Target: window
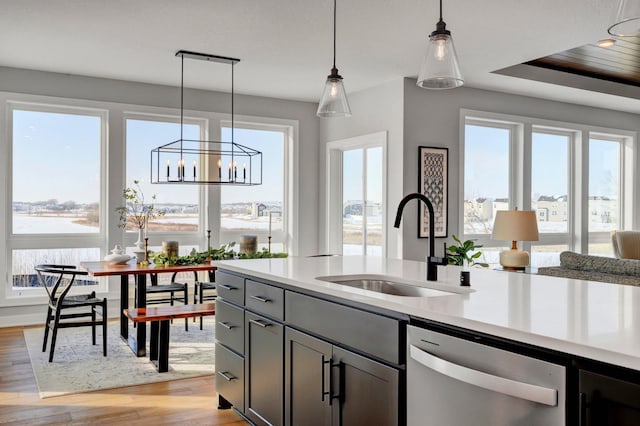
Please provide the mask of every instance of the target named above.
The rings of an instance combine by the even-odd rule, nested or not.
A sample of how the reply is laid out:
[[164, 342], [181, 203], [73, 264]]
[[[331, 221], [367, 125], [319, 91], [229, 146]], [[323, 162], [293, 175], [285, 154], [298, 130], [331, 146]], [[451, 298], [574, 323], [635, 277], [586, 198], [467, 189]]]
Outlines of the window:
[[343, 203], [344, 209], [342, 227], [342, 253], [346, 255], [367, 255], [382, 256], [382, 223], [383, 213], [382, 190], [382, 147], [352, 149], [343, 151], [343, 192]]
[[609, 237], [611, 230], [621, 229], [620, 206], [621, 151], [621, 140], [594, 135], [589, 142], [589, 195], [588, 199], [589, 219], [588, 227], [589, 231], [589, 253], [593, 254], [613, 256], [613, 252]]
[[489, 126], [485, 123], [471, 121], [465, 127], [464, 176], [464, 198], [463, 202], [464, 220], [464, 234], [477, 234], [490, 235], [492, 231], [495, 211], [508, 209], [510, 204], [510, 180], [509, 175], [510, 159], [510, 149], [512, 134], [512, 127]]
[[[155, 207], [165, 211], [165, 215], [154, 219], [148, 226], [148, 232], [182, 233], [199, 231], [200, 215], [200, 195], [199, 186], [186, 184], [174, 185], [151, 185], [150, 180], [151, 171], [149, 158], [151, 150], [161, 145], [180, 139], [180, 122], [166, 121], [141, 117], [143, 118], [126, 118], [126, 186], [131, 187], [134, 180], [140, 181], [141, 190], [147, 199], [156, 194]], [[183, 130], [183, 139], [202, 140], [202, 125], [198, 123], [184, 123]], [[133, 228], [127, 231], [135, 231]]]
[[538, 212], [538, 228], [540, 234], [555, 233], [568, 233], [569, 225], [568, 208], [570, 203], [569, 196], [569, 148], [572, 135], [556, 131], [546, 130], [532, 132], [531, 167], [531, 209]]
[[[607, 255], [612, 255], [609, 232], [614, 229], [622, 229], [623, 201], [621, 197], [624, 179], [631, 183], [632, 173], [625, 169], [624, 149], [631, 147], [634, 135], [630, 132], [602, 130], [582, 125], [467, 111], [464, 118], [463, 154], [464, 158], [463, 179], [463, 206], [464, 239], [475, 239], [484, 246], [483, 252], [488, 263], [497, 263], [497, 247], [504, 246], [504, 242], [491, 240], [491, 227], [496, 210], [517, 208], [536, 211], [540, 241], [519, 243], [520, 248], [531, 252], [531, 266], [558, 265], [560, 251], [569, 250]], [[633, 195], [628, 191], [630, 200]]]
[[385, 175], [386, 153], [386, 132], [381, 132], [327, 143], [327, 159], [329, 168], [328, 179], [328, 203], [329, 207], [328, 224], [329, 234], [327, 252], [331, 254], [384, 256], [386, 252], [385, 235], [386, 219], [386, 179]]
[[[288, 207], [285, 196], [288, 161], [287, 156], [288, 129], [271, 126], [252, 125], [234, 128], [233, 140], [237, 143], [262, 152], [262, 185], [252, 186], [244, 186], [222, 185], [220, 191], [220, 227], [221, 243], [225, 244], [232, 241], [239, 243], [241, 235], [256, 235], [258, 239], [258, 250], [268, 247], [268, 237], [271, 236], [271, 252], [283, 252], [288, 250], [287, 215]], [[223, 141], [231, 141], [231, 127], [223, 127], [221, 136]], [[238, 169], [245, 166], [239, 164]]]
[[[11, 285], [5, 293], [6, 297], [31, 297], [44, 295], [33, 269], [36, 264], [51, 262], [77, 265], [82, 260], [100, 258], [100, 248], [105, 240], [104, 224], [102, 219], [103, 187], [103, 168], [102, 153], [105, 145], [106, 111], [15, 102], [9, 104], [9, 116], [11, 128], [11, 198], [12, 202], [11, 231], [8, 243], [12, 276]], [[97, 286], [99, 282], [92, 280], [83, 280], [83, 284]]]

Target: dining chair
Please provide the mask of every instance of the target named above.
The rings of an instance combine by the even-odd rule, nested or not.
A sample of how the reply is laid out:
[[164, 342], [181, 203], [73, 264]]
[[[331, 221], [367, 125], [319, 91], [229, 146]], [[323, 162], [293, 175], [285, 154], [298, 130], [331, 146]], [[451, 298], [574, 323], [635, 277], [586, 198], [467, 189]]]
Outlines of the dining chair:
[[[209, 282], [198, 281], [196, 273], [196, 280], [194, 286], [194, 294], [193, 303], [203, 303], [206, 301], [215, 301], [217, 297], [217, 292], [215, 282], [215, 271], [211, 270], [206, 272], [208, 272]], [[200, 330], [204, 329], [203, 328], [203, 319], [204, 318], [200, 317]], [[194, 320], [195, 323], [195, 317]]]
[[[46, 318], [42, 351], [46, 351], [49, 333], [51, 330], [51, 339], [49, 357], [49, 363], [53, 360], [58, 329], [63, 328], [92, 326], [92, 344], [96, 346], [96, 327], [102, 325], [103, 355], [107, 357], [107, 298], [100, 299], [96, 297], [95, 290], [88, 294], [76, 295], [69, 295], [72, 286], [76, 280], [76, 276], [85, 276], [89, 274], [85, 271], [78, 270], [72, 265], [41, 264], [34, 266], [41, 285], [45, 288], [49, 299]], [[62, 313], [66, 309], [68, 313]]]

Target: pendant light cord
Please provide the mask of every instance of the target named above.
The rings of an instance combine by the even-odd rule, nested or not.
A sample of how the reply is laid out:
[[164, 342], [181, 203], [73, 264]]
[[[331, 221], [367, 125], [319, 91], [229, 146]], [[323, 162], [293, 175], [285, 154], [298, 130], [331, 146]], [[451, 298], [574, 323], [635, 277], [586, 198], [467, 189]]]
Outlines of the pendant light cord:
[[[181, 161], [183, 161], [183, 138], [184, 112], [183, 114], [184, 108], [184, 54], [181, 57], [181, 85], [180, 106], [181, 104], [180, 111], [180, 158], [178, 162], [178, 169], [180, 170], [181, 165]], [[181, 177], [184, 179], [184, 176]]]
[[439, 20], [442, 21], [443, 21], [442, 6], [442, 0], [440, 0], [440, 13]]
[[334, 0], [334, 6], [333, 27], [333, 67], [335, 70], [336, 66], [336, 16], [337, 0]]

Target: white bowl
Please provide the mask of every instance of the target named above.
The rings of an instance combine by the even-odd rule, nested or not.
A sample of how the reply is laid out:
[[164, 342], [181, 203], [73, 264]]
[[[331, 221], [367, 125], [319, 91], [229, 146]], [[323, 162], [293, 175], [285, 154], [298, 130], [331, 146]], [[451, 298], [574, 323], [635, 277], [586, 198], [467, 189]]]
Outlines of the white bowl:
[[122, 264], [127, 262], [133, 258], [129, 255], [125, 254], [111, 254], [104, 257], [104, 260], [110, 263], [115, 264]]

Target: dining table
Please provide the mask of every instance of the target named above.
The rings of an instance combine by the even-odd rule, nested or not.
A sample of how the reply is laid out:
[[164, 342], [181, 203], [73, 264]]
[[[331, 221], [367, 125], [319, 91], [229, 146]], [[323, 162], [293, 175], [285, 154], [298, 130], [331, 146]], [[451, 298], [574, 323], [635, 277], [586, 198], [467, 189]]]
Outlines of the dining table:
[[126, 263], [116, 264], [105, 261], [83, 261], [79, 264], [92, 276], [96, 277], [113, 276], [120, 276], [120, 336], [138, 357], [146, 356], [146, 344], [147, 328], [145, 323], [137, 324], [135, 336], [129, 336], [129, 320], [124, 311], [129, 308], [129, 277], [133, 276], [137, 290], [136, 307], [141, 308], [146, 307], [146, 297], [147, 275], [166, 273], [194, 272], [203, 271], [215, 271], [216, 267], [210, 262], [191, 265], [161, 265], [138, 263], [134, 259]]

